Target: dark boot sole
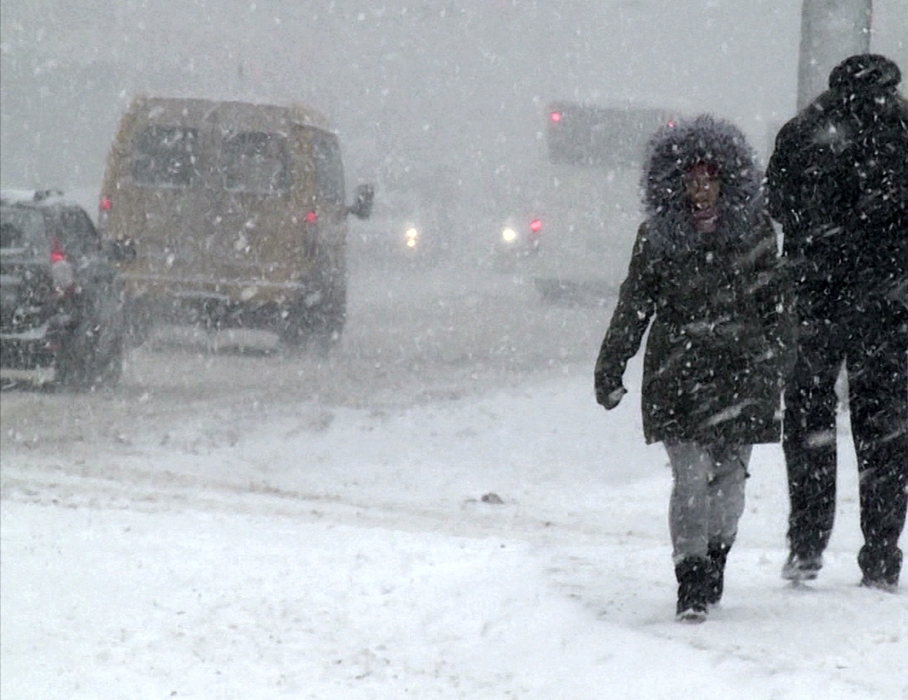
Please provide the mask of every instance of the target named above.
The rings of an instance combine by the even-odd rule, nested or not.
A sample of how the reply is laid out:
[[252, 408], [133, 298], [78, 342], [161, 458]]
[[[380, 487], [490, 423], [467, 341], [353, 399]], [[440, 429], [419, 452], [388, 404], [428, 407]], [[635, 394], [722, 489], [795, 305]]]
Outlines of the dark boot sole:
[[680, 623], [691, 624], [699, 624], [704, 622], [708, 619], [708, 615], [706, 611], [690, 610], [686, 610], [676, 615], [676, 621]]

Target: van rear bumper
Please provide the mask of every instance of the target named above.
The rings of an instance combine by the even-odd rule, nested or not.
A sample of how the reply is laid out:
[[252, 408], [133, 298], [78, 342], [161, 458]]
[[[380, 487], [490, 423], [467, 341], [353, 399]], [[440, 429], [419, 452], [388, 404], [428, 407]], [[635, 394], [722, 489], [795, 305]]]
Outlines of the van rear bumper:
[[212, 282], [206, 279], [176, 278], [157, 275], [124, 273], [121, 273], [128, 298], [173, 302], [182, 300], [191, 304], [206, 302], [228, 304], [249, 304], [258, 305], [267, 303], [282, 304], [293, 303], [314, 284], [307, 280], [288, 282], [274, 282], [258, 280], [236, 280]]
[[158, 321], [210, 326], [221, 328], [244, 328], [279, 329], [286, 325], [288, 316], [294, 314], [301, 307], [317, 307], [330, 296], [320, 280], [306, 280], [294, 283], [265, 283], [248, 281], [213, 284], [193, 284], [192, 280], [177, 280], [146, 275], [124, 275], [127, 318], [145, 325]]

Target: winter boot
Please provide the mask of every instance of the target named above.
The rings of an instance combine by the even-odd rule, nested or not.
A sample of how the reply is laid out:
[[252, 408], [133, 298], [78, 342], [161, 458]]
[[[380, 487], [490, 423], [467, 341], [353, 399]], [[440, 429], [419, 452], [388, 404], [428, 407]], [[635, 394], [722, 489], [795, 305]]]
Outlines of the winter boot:
[[708, 555], [710, 562], [709, 577], [707, 591], [707, 604], [714, 605], [720, 602], [724, 588], [724, 573], [728, 554], [732, 545], [729, 543], [725, 543], [717, 541], [710, 541], [708, 549]]
[[678, 598], [676, 610], [676, 620], [686, 622], [701, 622], [706, 620], [707, 616], [708, 593], [710, 586], [710, 561], [707, 557], [688, 556], [675, 566], [676, 578], [678, 582]]
[[822, 567], [822, 556], [818, 554], [814, 555], [800, 555], [792, 551], [783, 567], [781, 574], [782, 578], [796, 583], [804, 581], [816, 580], [819, 571]]
[[897, 547], [886, 550], [877, 549], [864, 545], [858, 553], [858, 562], [863, 574], [861, 585], [867, 587], [891, 592], [895, 592], [898, 586], [899, 577], [902, 561], [902, 551]]

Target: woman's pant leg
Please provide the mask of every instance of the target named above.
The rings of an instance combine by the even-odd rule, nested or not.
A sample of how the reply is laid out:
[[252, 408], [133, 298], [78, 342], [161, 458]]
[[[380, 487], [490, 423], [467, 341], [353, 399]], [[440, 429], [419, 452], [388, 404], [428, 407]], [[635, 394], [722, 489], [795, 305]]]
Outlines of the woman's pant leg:
[[708, 503], [709, 497], [708, 476], [712, 467], [712, 461], [708, 452], [697, 443], [677, 441], [665, 441], [664, 445], [668, 454], [673, 476], [673, 484], [669, 507], [669, 524], [673, 550], [673, 560], [676, 565], [688, 557], [707, 557], [708, 545]]
[[709, 483], [710, 506], [708, 538], [710, 546], [714, 548], [718, 545], [726, 550], [730, 548], [736, 537], [739, 522], [745, 508], [745, 481], [747, 477], [747, 469], [752, 451], [752, 445], [732, 445], [713, 450], [714, 469], [713, 476]]
[[673, 548], [673, 559], [676, 564], [688, 557], [708, 557], [709, 543], [719, 541], [730, 547], [737, 533], [737, 526], [744, 508], [746, 470], [752, 447], [737, 445], [719, 449], [692, 442], [672, 440], [665, 443], [673, 474], [673, 485], [669, 510], [669, 522]]

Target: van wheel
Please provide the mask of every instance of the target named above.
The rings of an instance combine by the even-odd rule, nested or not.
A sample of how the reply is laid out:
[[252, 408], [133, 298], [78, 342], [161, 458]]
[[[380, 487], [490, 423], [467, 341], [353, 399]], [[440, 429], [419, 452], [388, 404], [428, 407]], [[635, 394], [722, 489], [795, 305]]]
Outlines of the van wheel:
[[300, 303], [291, 308], [285, 318], [281, 321], [278, 331], [280, 342], [291, 349], [310, 347], [323, 356], [339, 344], [346, 319], [346, 288], [335, 290], [328, 299], [317, 305], [309, 308]]
[[151, 335], [153, 324], [151, 307], [139, 301], [127, 302], [123, 312], [124, 322], [124, 336], [126, 344], [131, 347], [138, 347], [145, 343]]
[[306, 335], [299, 318], [294, 309], [288, 312], [286, 318], [281, 319], [277, 332], [280, 343], [288, 348], [295, 349], [303, 345]]
[[341, 342], [341, 331], [329, 332], [321, 332], [314, 335], [310, 340], [310, 347], [315, 354], [319, 357], [327, 357], [336, 346]]
[[319, 309], [313, 320], [311, 330], [314, 349], [318, 354], [325, 356], [340, 343], [346, 319], [346, 286], [334, 290], [330, 298]]

